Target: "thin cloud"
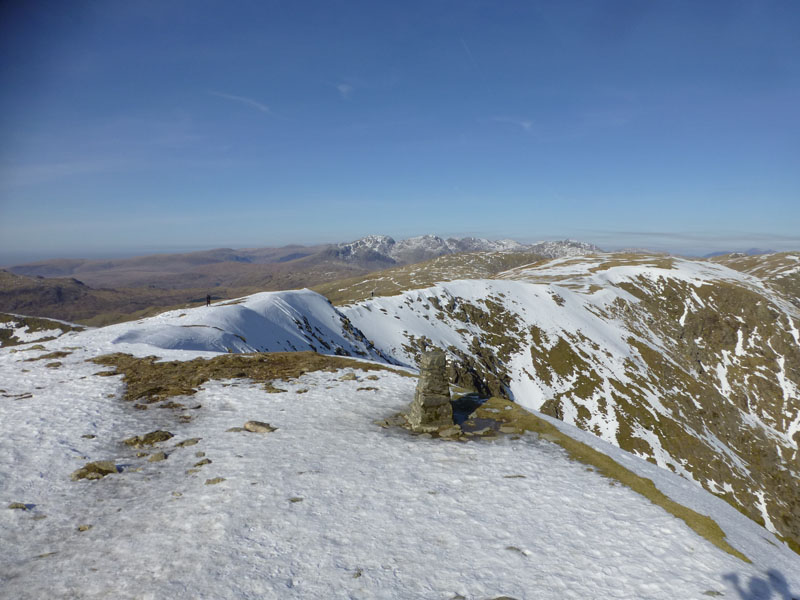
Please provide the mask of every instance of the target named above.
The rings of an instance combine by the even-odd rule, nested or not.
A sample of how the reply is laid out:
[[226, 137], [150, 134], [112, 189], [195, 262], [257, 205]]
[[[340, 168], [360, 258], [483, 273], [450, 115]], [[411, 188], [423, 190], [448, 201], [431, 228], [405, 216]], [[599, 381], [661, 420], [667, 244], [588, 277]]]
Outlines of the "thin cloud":
[[25, 164], [0, 164], [0, 188], [8, 188], [20, 186], [35, 185], [63, 178], [122, 170], [136, 165], [130, 161], [110, 159], [89, 159], [85, 160], [57, 162], [53, 163]]
[[722, 232], [681, 232], [659, 231], [611, 231], [595, 232], [613, 236], [630, 237], [636, 236], [641, 237], [654, 237], [670, 239], [694, 241], [718, 241], [727, 242], [740, 240], [744, 238], [749, 240], [772, 241], [781, 241], [800, 242], [800, 235], [789, 235], [774, 233], [740, 231]]
[[754, 247], [762, 247], [778, 251], [795, 250], [800, 249], [800, 235], [758, 232], [736, 231], [697, 231], [693, 232], [643, 231], [628, 230], [624, 231], [600, 231], [588, 230], [577, 230], [577, 238], [590, 237], [600, 246], [608, 249], [621, 248], [648, 248], [653, 250], [683, 253], [691, 255], [704, 255], [713, 251], [738, 251]]
[[221, 98], [240, 103], [265, 113], [270, 114], [272, 113], [271, 109], [266, 105], [251, 98], [218, 92], [211, 91], [210, 94]]
[[474, 68], [477, 69], [478, 67], [477, 63], [469, 47], [464, 39], [460, 37], [460, 40], [462, 47], [469, 59], [469, 60]]
[[351, 97], [355, 90], [353, 86], [349, 84], [345, 83], [339, 83], [336, 87], [342, 99], [347, 100]]
[[534, 122], [530, 120], [522, 118], [508, 117], [492, 117], [491, 119], [493, 122], [514, 125], [522, 129], [527, 132], [532, 132], [533, 130]]

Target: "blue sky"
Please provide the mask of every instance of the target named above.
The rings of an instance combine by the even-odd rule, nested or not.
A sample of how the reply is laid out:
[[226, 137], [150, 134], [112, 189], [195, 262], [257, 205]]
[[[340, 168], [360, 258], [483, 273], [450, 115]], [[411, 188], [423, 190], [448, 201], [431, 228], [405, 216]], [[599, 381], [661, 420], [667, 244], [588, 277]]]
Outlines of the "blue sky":
[[800, 250], [800, 3], [793, 1], [457, 1], [354, 2], [186, 1], [28, 2], [2, 3], [0, 20], [0, 263], [54, 256], [108, 256], [156, 251], [345, 241], [375, 232], [399, 238], [426, 233], [514, 238], [523, 241], [574, 237], [607, 247], [640, 246], [691, 252], [754, 246]]

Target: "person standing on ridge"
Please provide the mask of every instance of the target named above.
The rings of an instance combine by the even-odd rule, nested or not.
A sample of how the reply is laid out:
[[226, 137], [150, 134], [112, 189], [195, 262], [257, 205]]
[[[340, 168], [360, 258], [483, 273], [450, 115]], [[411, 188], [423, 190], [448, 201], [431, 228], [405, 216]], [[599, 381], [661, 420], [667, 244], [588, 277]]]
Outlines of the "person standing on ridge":
[[207, 294], [206, 299], [206, 306], [210, 306], [211, 302], [211, 298], [210, 294]]

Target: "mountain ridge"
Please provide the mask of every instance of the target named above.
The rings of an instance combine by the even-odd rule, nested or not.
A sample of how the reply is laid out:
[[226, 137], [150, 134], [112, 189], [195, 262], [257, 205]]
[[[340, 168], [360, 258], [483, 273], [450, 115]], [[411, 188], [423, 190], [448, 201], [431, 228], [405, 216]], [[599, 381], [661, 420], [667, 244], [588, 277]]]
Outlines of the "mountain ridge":
[[[414, 367], [421, 350], [433, 345], [445, 348], [451, 357], [450, 378], [454, 384], [488, 395], [505, 397], [576, 426], [702, 485], [800, 548], [800, 393], [800, 314], [791, 295], [772, 282], [798, 278], [800, 256], [790, 254], [750, 259], [737, 270], [716, 262], [657, 255], [606, 254], [535, 261], [492, 274], [482, 262], [455, 274], [483, 274], [481, 279], [459, 279], [431, 285], [417, 270], [433, 269], [434, 279], [442, 279], [442, 266], [462, 266], [445, 256], [411, 268], [408, 279], [388, 295], [373, 295], [363, 288], [337, 307], [314, 300], [316, 318], [349, 332], [389, 362]], [[331, 354], [335, 348], [353, 352], [302, 321], [303, 310], [277, 327], [289, 336], [258, 334], [251, 339], [244, 315], [254, 314], [249, 307], [280, 300], [286, 291], [215, 304], [209, 311], [174, 311], [149, 320], [103, 329], [120, 341], [134, 341], [149, 347], [245, 352], [307, 349]], [[243, 318], [195, 322], [186, 315], [212, 315], [221, 310], [242, 310]], [[506, 256], [503, 252], [462, 256]], [[283, 309], [273, 313], [283, 319], [290, 313]]]

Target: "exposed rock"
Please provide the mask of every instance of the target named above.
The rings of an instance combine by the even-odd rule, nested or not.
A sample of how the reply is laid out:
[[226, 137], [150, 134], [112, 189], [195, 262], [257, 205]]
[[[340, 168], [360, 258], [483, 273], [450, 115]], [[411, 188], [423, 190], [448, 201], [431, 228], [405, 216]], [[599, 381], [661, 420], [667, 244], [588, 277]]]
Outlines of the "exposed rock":
[[357, 380], [357, 376], [354, 373], [350, 372], [343, 375], [339, 378], [339, 381], [348, 381]]
[[453, 418], [450, 398], [449, 383], [445, 353], [437, 348], [421, 354], [420, 363], [420, 374], [414, 398], [408, 416], [409, 425], [414, 431], [423, 432], [434, 432], [442, 428], [453, 427]]
[[236, 432], [247, 431], [242, 427], [233, 427], [226, 429], [226, 432]]
[[392, 427], [407, 427], [408, 423], [406, 416], [402, 414], [398, 414], [393, 416], [386, 419], [382, 419], [373, 421], [373, 423], [385, 429]]
[[276, 430], [277, 428], [273, 427], [268, 423], [257, 421], [249, 421], [244, 424], [243, 428], [247, 431], [257, 433], [268, 433]]
[[162, 430], [158, 430], [142, 435], [133, 437], [123, 440], [123, 443], [130, 446], [137, 447], [150, 446], [160, 442], [168, 440], [175, 436], [169, 432]]
[[205, 481], [205, 485], [214, 485], [222, 482], [226, 479], [222, 477], [214, 477], [216, 478], [208, 479]]
[[185, 405], [177, 402], [172, 401], [168, 401], [158, 406], [159, 408], [176, 409], [181, 409], [185, 408]]
[[150, 456], [148, 459], [149, 462], [157, 462], [162, 461], [167, 459], [168, 455], [163, 452], [157, 452]]
[[76, 481], [82, 479], [90, 479], [88, 480], [100, 479], [107, 475], [118, 472], [117, 467], [113, 461], [94, 461], [86, 464], [85, 466], [78, 469], [71, 474], [71, 479]]
[[212, 462], [209, 458], [205, 458], [195, 463], [194, 467], [199, 467], [203, 466], [207, 464], [211, 464]]
[[8, 509], [13, 509], [28, 510], [28, 506], [23, 503], [15, 502], [8, 504]]
[[203, 438], [191, 438], [184, 440], [176, 444], [175, 447], [186, 447], [194, 445], [195, 445]]
[[455, 425], [439, 430], [438, 434], [440, 438], [449, 438], [458, 436], [462, 433], [461, 429], [458, 425]]
[[79, 532], [83, 532], [87, 531], [93, 527], [93, 525], [89, 524], [82, 524], [76, 527]]
[[276, 386], [271, 382], [267, 381], [264, 385], [264, 389], [269, 393], [282, 393], [287, 391], [287, 390], [280, 388]]

